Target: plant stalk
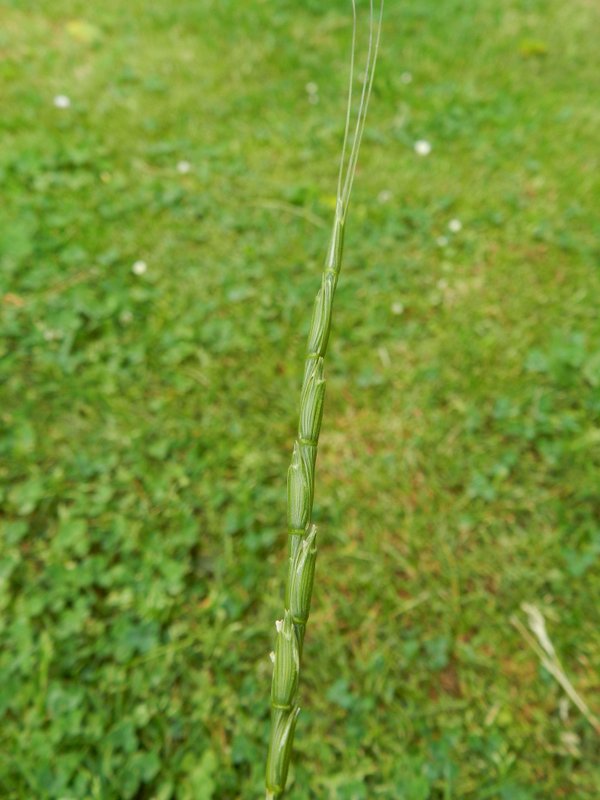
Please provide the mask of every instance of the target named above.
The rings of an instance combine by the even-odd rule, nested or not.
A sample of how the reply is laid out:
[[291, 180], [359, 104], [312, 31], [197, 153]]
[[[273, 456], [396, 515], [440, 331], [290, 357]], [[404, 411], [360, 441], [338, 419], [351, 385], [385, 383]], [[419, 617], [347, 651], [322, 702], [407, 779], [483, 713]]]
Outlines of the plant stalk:
[[271, 728], [266, 773], [266, 800], [277, 800], [285, 790], [299, 708], [297, 699], [301, 656], [311, 603], [316, 559], [316, 527], [312, 522], [316, 460], [325, 396], [324, 362], [330, 334], [334, 297], [341, 269], [346, 217], [375, 69], [383, 9], [383, 0], [379, 3], [379, 14], [375, 15], [373, 0], [369, 4], [369, 42], [362, 90], [347, 161], [346, 153], [350, 135], [357, 19], [355, 1], [352, 0], [353, 28], [347, 113], [338, 180], [336, 209], [319, 292], [315, 300], [306, 351], [300, 403], [299, 425], [287, 478], [289, 559], [283, 619], [276, 622], [277, 633], [275, 651], [271, 655], [274, 664], [271, 694]]

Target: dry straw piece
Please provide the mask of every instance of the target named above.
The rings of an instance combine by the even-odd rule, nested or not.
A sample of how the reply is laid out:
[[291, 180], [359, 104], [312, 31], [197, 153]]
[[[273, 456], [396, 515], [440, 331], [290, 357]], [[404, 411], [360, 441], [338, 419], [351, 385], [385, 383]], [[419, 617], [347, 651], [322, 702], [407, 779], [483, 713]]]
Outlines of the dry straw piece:
[[522, 603], [521, 607], [527, 616], [528, 626], [535, 639], [530, 635], [527, 630], [516, 616], [512, 617], [511, 621], [540, 659], [541, 663], [551, 676], [555, 678], [570, 700], [579, 710], [598, 734], [600, 734], [600, 719], [594, 715], [585, 701], [577, 691], [568, 677], [561, 663], [557, 653], [547, 632], [545, 619], [542, 613], [534, 604]]
[[266, 800], [273, 800], [284, 793], [291, 756], [295, 728], [299, 710], [297, 699], [301, 656], [311, 600], [316, 560], [316, 528], [311, 520], [314, 492], [315, 466], [325, 395], [324, 362], [329, 338], [334, 297], [341, 268], [345, 223], [373, 81], [378, 50], [383, 10], [383, 0], [379, 1], [377, 14], [373, 0], [369, 4], [369, 41], [362, 89], [353, 131], [350, 136], [357, 25], [356, 2], [352, 0], [353, 21], [349, 89], [344, 136], [338, 178], [336, 211], [320, 289], [316, 297], [308, 340], [301, 397], [298, 433], [288, 473], [288, 506], [289, 566], [286, 588], [284, 617], [276, 622], [277, 640], [272, 658], [274, 663], [271, 696], [271, 730], [266, 772]]

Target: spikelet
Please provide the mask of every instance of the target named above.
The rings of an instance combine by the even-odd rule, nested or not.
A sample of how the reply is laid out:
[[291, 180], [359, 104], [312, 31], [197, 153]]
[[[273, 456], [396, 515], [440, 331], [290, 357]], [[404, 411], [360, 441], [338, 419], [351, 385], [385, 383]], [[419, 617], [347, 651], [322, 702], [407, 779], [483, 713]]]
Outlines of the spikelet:
[[315, 360], [311, 371], [304, 383], [301, 395], [299, 429], [299, 439], [311, 442], [318, 442], [322, 419], [326, 382], [323, 376], [323, 357]]
[[293, 739], [297, 718], [300, 710], [298, 706], [288, 711], [274, 710], [273, 713], [270, 744], [269, 749], [269, 757], [267, 762], [266, 777], [267, 790], [272, 797], [279, 796], [285, 787], [290, 762]]
[[286, 605], [290, 612], [295, 623], [305, 624], [309, 616], [315, 569], [316, 556], [317, 552], [316, 541], [317, 527], [313, 524], [297, 549], [293, 554], [290, 561], [287, 589]]
[[301, 455], [299, 443], [295, 442], [292, 459], [288, 472], [287, 496], [288, 520], [288, 529], [297, 531], [305, 529], [309, 520], [311, 491], [305, 462]]
[[276, 623], [277, 633], [271, 695], [271, 700], [274, 707], [284, 708], [291, 707], [298, 686], [299, 670], [299, 651], [291, 611], [286, 611], [283, 620]]
[[335, 286], [337, 282], [339, 269], [341, 265], [343, 253], [344, 235], [344, 217], [343, 204], [339, 198], [337, 205], [332, 234], [326, 258], [325, 265], [326, 270], [330, 270]]
[[313, 312], [307, 348], [308, 354], [317, 354], [322, 357], [326, 350], [331, 324], [331, 317], [333, 301], [333, 296], [335, 289], [335, 275], [329, 272], [323, 275], [321, 287], [316, 297]]
[[315, 475], [315, 468], [317, 452], [317, 448], [311, 445], [301, 444], [300, 447], [300, 453], [309, 492], [309, 517], [308, 522], [310, 522], [312, 511], [314, 495]]

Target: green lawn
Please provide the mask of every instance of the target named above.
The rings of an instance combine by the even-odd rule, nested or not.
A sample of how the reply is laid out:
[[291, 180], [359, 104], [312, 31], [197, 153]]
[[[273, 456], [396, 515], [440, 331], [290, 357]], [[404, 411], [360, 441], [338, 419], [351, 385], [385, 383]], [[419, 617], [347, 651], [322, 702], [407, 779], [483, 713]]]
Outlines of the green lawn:
[[[304, 341], [327, 241], [343, 121], [351, 4], [343, 0], [186, 0], [157, 2], [0, 0], [0, 177], [0, 379], [0, 796], [8, 800], [247, 800], [262, 797], [273, 621], [281, 613], [285, 557], [285, 476], [295, 426]], [[510, 0], [387, 2], [379, 69], [355, 189], [327, 368], [328, 390], [316, 489], [320, 547], [312, 615], [306, 643], [290, 800], [598, 800], [600, 739], [510, 621], [524, 601], [538, 605], [566, 672], [594, 712], [600, 714], [600, 197], [598, 4], [589, 0]], [[432, 144], [427, 157], [414, 152], [419, 139]]]

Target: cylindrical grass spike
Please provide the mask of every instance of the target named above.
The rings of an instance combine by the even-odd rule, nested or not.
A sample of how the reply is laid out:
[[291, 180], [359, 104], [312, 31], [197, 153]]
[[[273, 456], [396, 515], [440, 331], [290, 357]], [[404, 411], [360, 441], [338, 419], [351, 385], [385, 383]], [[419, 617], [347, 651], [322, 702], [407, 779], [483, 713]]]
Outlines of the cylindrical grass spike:
[[298, 710], [297, 703], [300, 663], [306, 624], [310, 610], [316, 559], [316, 528], [312, 523], [312, 514], [316, 457], [324, 404], [325, 382], [323, 375], [323, 360], [327, 350], [331, 325], [333, 302], [341, 266], [346, 215], [372, 86], [381, 27], [383, 0], [379, 4], [379, 18], [375, 14], [375, 0], [369, 0], [369, 39], [364, 78], [353, 132], [351, 134], [352, 89], [354, 81], [354, 58], [356, 38], [356, 0], [352, 0], [353, 18], [352, 53], [345, 129], [339, 173], [335, 215], [320, 288], [315, 301], [308, 340], [301, 395], [298, 434], [288, 472], [287, 495], [287, 512], [290, 554], [285, 598], [286, 606], [283, 620], [277, 622], [277, 640], [272, 658], [274, 662], [271, 695], [271, 729], [266, 775], [266, 800], [274, 800], [284, 795]]

